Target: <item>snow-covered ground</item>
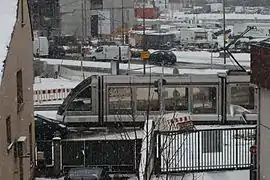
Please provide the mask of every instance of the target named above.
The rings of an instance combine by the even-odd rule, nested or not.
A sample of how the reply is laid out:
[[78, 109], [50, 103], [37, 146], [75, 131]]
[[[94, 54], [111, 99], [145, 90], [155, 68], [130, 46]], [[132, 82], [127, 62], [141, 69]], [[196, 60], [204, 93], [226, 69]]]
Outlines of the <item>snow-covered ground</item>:
[[[199, 63], [212, 64], [210, 63], [217, 64], [224, 64], [223, 58], [221, 58], [219, 57], [219, 53], [212, 53], [212, 54], [209, 52], [204, 51], [198, 52], [193, 52], [177, 51], [173, 51], [177, 57], [177, 61], [180, 62], [195, 63]], [[233, 54], [236, 59], [241, 65], [250, 67], [250, 54], [248, 53], [235, 53], [237, 54]], [[226, 58], [227, 60], [226, 64], [229, 65], [236, 65], [234, 61], [230, 58]], [[212, 56], [212, 60], [211, 61], [211, 56]]]
[[[199, 173], [185, 174], [184, 176], [178, 175], [169, 175], [168, 178], [170, 180], [248, 180], [250, 179], [249, 170], [239, 170], [235, 171], [231, 171], [213, 172], [207, 172]], [[166, 179], [166, 175], [163, 175], [159, 177], [153, 177], [152, 180], [162, 180]]]
[[[219, 57], [219, 53], [213, 53], [205, 51], [173, 51], [177, 58], [177, 62], [188, 63], [194, 63], [213, 64], [217, 64], [219, 65], [224, 64], [224, 59], [221, 57]], [[234, 56], [239, 63], [244, 66], [250, 66], [250, 54], [248, 53], [235, 53]], [[230, 58], [226, 58], [227, 60], [226, 64], [229, 65], [235, 65], [235, 62]], [[151, 53], [156, 51], [158, 50], [149, 50]]]
[[2, 27], [0, 31], [0, 79], [2, 76], [2, 65], [7, 55], [7, 46], [9, 46], [10, 41], [12, 32], [13, 32], [14, 25], [16, 21], [17, 1], [15, 0], [1, 0], [0, 13], [0, 22], [2, 23]]
[[46, 78], [42, 78], [36, 77], [35, 80], [34, 86], [34, 90], [38, 90], [53, 89], [71, 88], [73, 88], [78, 85], [81, 81], [74, 81], [61, 78], [61, 79]]

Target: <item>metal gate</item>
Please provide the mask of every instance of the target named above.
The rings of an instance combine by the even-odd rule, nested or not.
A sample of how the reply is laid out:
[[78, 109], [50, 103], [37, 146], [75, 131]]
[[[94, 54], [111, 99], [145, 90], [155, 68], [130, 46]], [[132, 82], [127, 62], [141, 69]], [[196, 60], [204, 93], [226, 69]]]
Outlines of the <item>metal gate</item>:
[[251, 155], [249, 150], [251, 146], [255, 144], [256, 135], [255, 126], [245, 126], [247, 127], [237, 128], [235, 127], [227, 128], [205, 129], [197, 130], [191, 133], [181, 134], [178, 132], [157, 132], [156, 135], [157, 151], [155, 156], [156, 170], [157, 173], [170, 173], [193, 172], [199, 172], [213, 170], [213, 171], [222, 170], [250, 169], [251, 163]]

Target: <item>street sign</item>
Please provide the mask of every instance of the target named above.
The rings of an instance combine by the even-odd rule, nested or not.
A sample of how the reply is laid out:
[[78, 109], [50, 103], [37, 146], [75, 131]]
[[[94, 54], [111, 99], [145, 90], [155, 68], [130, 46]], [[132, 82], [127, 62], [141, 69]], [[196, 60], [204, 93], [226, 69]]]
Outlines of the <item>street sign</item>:
[[150, 52], [148, 51], [142, 51], [140, 54], [141, 59], [143, 60], [147, 60], [149, 58], [150, 54]]

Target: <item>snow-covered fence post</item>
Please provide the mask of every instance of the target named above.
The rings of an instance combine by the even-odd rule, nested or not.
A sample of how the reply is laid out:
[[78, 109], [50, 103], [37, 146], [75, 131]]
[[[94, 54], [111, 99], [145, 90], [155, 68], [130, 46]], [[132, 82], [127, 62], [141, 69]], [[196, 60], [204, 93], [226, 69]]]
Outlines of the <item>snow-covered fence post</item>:
[[54, 168], [53, 166], [54, 170], [54, 175], [57, 177], [59, 177], [61, 174], [62, 167], [61, 166], [62, 162], [61, 164], [61, 138], [56, 136], [56, 137], [53, 138], [53, 152]]

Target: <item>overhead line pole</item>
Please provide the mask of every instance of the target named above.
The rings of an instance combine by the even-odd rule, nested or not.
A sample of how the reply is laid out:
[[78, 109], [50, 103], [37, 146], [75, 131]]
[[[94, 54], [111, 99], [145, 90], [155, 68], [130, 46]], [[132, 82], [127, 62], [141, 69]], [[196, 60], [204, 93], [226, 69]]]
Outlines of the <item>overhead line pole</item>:
[[[145, 0], [143, 0], [143, 51], [147, 51], [146, 42], [145, 27]], [[146, 60], [142, 60], [144, 61], [143, 66], [143, 74], [146, 74]]]
[[224, 60], [224, 65], [226, 65], [226, 49], [225, 51], [226, 43], [226, 38], [225, 40], [226, 36], [226, 31], [225, 33], [226, 29], [226, 23], [225, 8], [225, 1], [227, 0], [224, 0], [222, 1], [223, 5], [223, 48], [224, 58], [223, 56]]
[[82, 32], [81, 37], [82, 37], [81, 40], [81, 48], [80, 46], [81, 50], [80, 48], [81, 52], [81, 70], [83, 81], [85, 78], [83, 67], [84, 53], [83, 47], [85, 39], [86, 28], [84, 27], [86, 26], [85, 22], [86, 22], [85, 20], [86, 16], [85, 18], [86, 12], [85, 14], [86, 9], [85, 4], [86, 6], [85, 1], [86, 0], [82, 0], [81, 5], [82, 11], [81, 9], [82, 17], [81, 15], [82, 20], [81, 18], [82, 22], [81, 27], [82, 31], [81, 34]]
[[122, 11], [122, 19], [121, 17], [122, 21], [122, 29], [121, 33], [122, 37], [122, 45], [126, 44], [125, 43], [125, 39], [124, 35], [125, 37], [124, 30], [124, 26], [125, 28], [124, 23], [124, 0], [122, 0], [121, 13]]

